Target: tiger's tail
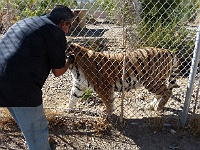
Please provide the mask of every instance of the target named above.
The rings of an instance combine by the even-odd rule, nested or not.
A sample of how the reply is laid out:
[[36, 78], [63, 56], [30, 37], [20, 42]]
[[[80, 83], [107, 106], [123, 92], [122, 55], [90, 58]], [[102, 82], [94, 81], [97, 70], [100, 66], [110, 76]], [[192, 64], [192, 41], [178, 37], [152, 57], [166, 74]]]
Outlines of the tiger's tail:
[[171, 73], [169, 77], [169, 82], [168, 89], [172, 90], [173, 88], [177, 88], [181, 87], [177, 84], [176, 80], [178, 76], [179, 72], [179, 61], [178, 57], [174, 55], [173, 59], [173, 63], [171, 64], [173, 64], [171, 69]]

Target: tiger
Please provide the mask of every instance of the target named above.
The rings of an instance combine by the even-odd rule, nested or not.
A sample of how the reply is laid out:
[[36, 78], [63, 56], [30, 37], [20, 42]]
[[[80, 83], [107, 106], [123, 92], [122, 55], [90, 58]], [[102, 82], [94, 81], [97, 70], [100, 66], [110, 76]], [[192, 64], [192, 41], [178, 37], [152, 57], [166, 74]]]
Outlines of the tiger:
[[[122, 90], [127, 91], [138, 88], [144, 86], [147, 90], [155, 95], [155, 97], [151, 103], [150, 103], [148, 108], [152, 110], [159, 111], [163, 110], [165, 105], [169, 99], [172, 95], [172, 88], [178, 88], [179, 86], [176, 82], [179, 70], [179, 60], [175, 54], [166, 49], [156, 48], [152, 47], [137, 49], [133, 51], [122, 52], [118, 53], [110, 52], [97, 52], [88, 49], [75, 43], [71, 43], [66, 50], [66, 55], [72, 53], [74, 54], [75, 58], [74, 62], [69, 67], [72, 77], [72, 81], [71, 98], [68, 105], [68, 110], [73, 110], [76, 106], [77, 101], [80, 100], [86, 89], [92, 90], [98, 94], [102, 101], [105, 105], [106, 109], [106, 113], [108, 116], [112, 115], [113, 111], [114, 92], [122, 92]], [[123, 66], [124, 68], [124, 74], [123, 71]]]

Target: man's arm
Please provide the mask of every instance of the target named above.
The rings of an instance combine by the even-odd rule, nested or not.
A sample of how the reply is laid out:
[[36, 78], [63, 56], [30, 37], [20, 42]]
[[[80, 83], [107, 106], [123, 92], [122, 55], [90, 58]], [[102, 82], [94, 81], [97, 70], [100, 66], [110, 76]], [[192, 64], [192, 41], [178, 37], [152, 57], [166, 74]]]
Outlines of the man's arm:
[[64, 67], [60, 69], [52, 69], [52, 71], [55, 76], [56, 77], [57, 77], [64, 74], [67, 70], [68, 69], [70, 64], [72, 63], [70, 59], [66, 59], [65, 67]]

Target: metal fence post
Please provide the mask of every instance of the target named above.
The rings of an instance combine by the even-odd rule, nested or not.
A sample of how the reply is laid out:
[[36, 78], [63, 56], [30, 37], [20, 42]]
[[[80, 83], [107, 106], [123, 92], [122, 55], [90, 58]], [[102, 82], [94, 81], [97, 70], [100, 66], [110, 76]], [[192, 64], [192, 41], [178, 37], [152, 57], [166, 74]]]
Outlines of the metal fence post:
[[197, 38], [196, 36], [195, 46], [193, 54], [192, 64], [190, 70], [189, 78], [188, 83], [186, 95], [184, 106], [183, 112], [181, 117], [181, 121], [182, 127], [184, 127], [186, 123], [187, 119], [188, 113], [191, 97], [192, 91], [193, 93], [193, 88], [195, 77], [197, 71], [198, 61], [199, 63], [200, 47], [200, 24], [199, 24], [197, 32]]

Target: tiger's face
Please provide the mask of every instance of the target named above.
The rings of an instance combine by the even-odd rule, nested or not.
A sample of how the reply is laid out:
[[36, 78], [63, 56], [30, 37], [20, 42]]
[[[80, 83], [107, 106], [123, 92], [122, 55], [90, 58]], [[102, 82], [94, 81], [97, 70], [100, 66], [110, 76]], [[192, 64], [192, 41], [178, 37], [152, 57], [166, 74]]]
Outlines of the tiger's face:
[[[76, 56], [81, 55], [83, 55], [84, 53], [88, 53], [86, 52], [90, 50], [89, 49], [82, 47], [79, 45], [75, 43], [71, 43], [73, 44], [69, 44], [69, 46], [67, 46], [67, 48], [65, 52], [67, 53], [65, 54], [72, 53]], [[80, 51], [80, 46], [82, 48]]]
[[66, 54], [70, 53], [74, 53], [74, 52], [77, 47], [75, 44], [69, 43], [66, 48], [66, 52], [65, 50]]
[[69, 46], [67, 46], [66, 52], [65, 50], [66, 55], [69, 54], [74, 54], [75, 58], [75, 62], [76, 60], [80, 63], [84, 63], [79, 60], [83, 60], [84, 56], [85, 55], [86, 55], [89, 50], [85, 48], [82, 47], [81, 51], [80, 49], [80, 45], [73, 43], [74, 44], [69, 44]]

